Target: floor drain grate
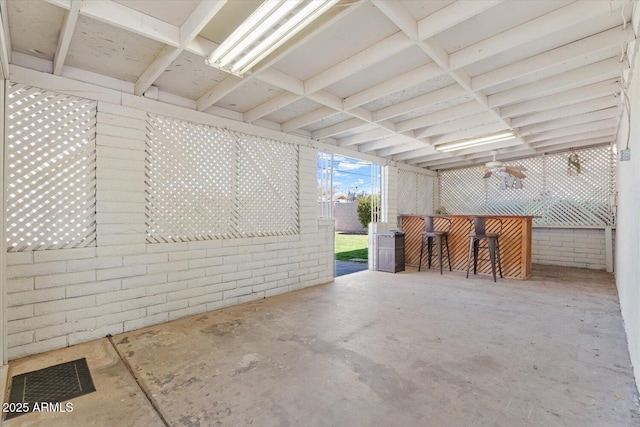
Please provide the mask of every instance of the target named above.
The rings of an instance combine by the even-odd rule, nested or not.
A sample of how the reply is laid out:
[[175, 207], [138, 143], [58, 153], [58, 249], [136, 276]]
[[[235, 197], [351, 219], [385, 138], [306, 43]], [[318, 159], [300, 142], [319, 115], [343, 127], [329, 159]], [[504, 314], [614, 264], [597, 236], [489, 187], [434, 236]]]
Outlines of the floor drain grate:
[[85, 357], [77, 360], [22, 374], [12, 377], [8, 408], [13, 410], [7, 412], [6, 419], [10, 419], [28, 412], [32, 412], [44, 403], [58, 403], [96, 391]]

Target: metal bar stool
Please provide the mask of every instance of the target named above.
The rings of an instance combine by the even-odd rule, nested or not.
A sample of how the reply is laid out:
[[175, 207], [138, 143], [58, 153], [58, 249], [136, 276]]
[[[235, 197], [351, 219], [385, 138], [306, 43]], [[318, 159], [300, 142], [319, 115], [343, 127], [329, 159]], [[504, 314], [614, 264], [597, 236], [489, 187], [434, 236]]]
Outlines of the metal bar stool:
[[435, 230], [434, 225], [434, 216], [425, 216], [425, 230], [421, 235], [421, 246], [419, 264], [419, 271], [421, 271], [425, 242], [427, 244], [428, 256], [428, 266], [429, 270], [431, 267], [433, 251], [433, 240], [435, 239], [437, 250], [437, 254], [440, 266], [440, 275], [443, 271], [443, 248], [442, 244], [444, 240], [446, 251], [446, 257], [448, 260], [449, 266], [449, 270], [452, 271], [451, 264], [448, 242], [448, 237], [451, 226], [451, 221], [447, 218], [439, 218], [448, 223], [446, 230]]
[[[478, 254], [480, 249], [488, 249], [491, 266], [494, 282], [496, 282], [496, 259], [501, 279], [503, 277], [502, 273], [500, 256], [499, 241], [499, 237], [502, 233], [502, 221], [498, 218], [474, 217], [473, 222], [469, 218], [470, 224], [470, 229], [473, 225], [474, 232], [469, 233], [469, 243], [467, 269], [467, 279], [469, 275], [472, 251], [473, 252], [474, 270], [475, 275], [477, 272]], [[498, 221], [500, 225], [500, 229], [498, 233], [491, 233], [486, 231], [486, 220]], [[479, 243], [484, 240], [488, 243], [484, 246]]]

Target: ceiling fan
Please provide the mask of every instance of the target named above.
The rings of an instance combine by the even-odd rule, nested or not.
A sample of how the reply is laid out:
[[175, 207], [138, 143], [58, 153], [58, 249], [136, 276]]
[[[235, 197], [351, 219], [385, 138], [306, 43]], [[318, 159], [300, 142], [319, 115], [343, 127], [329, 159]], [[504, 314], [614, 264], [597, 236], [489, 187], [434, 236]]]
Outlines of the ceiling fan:
[[523, 166], [505, 166], [503, 162], [496, 160], [497, 151], [492, 151], [493, 160], [486, 163], [485, 167], [481, 168], [485, 171], [483, 178], [487, 178], [491, 177], [493, 173], [497, 173], [504, 172], [521, 179], [526, 178], [526, 177], [522, 172], [528, 170]]

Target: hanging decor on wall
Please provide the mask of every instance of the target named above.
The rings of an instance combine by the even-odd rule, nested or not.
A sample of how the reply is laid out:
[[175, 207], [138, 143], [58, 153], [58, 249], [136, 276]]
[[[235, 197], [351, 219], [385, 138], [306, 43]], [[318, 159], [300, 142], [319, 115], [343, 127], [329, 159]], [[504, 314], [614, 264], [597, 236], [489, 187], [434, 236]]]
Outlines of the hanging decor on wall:
[[571, 149], [571, 151], [568, 157], [567, 162], [567, 172], [569, 176], [573, 175], [574, 170], [577, 174], [581, 174], [581, 165], [579, 155], [572, 150], [574, 149]]

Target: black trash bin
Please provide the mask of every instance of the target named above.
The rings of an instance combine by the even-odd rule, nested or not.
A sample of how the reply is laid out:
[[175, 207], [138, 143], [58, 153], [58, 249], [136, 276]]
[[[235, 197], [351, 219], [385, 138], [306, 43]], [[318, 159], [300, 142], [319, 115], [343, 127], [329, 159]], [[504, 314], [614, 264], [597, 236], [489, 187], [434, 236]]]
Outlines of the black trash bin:
[[391, 230], [389, 231], [377, 233], [377, 271], [390, 272], [394, 273], [405, 270], [405, 259], [404, 252], [405, 244], [404, 240], [405, 236], [405, 232], [398, 230]]

